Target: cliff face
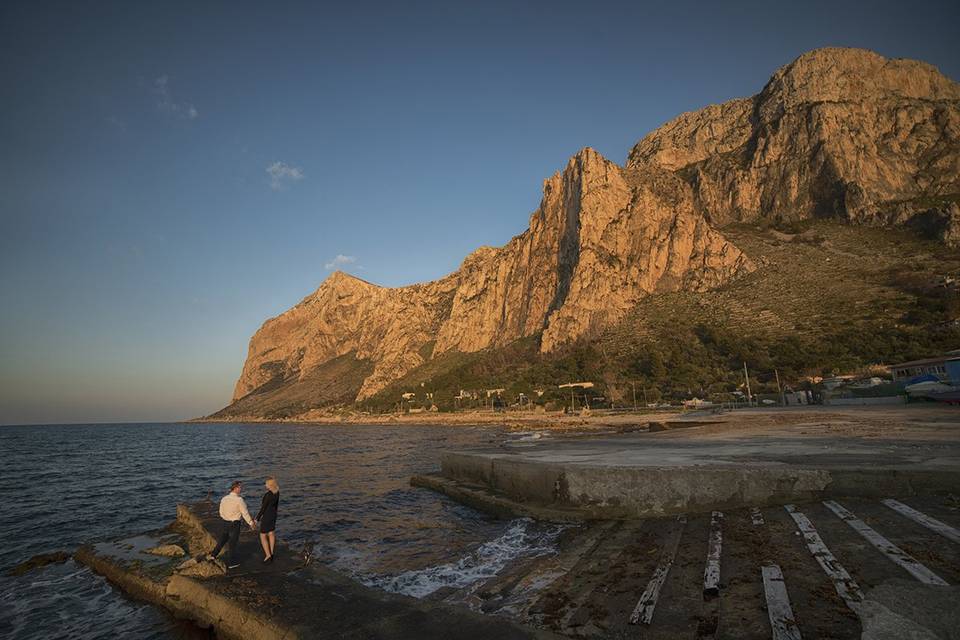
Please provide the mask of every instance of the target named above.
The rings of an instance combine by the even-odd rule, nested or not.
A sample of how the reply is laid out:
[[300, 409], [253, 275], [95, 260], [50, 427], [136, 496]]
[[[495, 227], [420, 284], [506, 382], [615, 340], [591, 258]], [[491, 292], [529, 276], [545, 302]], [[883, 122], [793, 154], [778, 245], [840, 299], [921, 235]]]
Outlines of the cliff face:
[[437, 336], [436, 354], [452, 349], [471, 352], [543, 331], [541, 350], [549, 351], [619, 317], [642, 297], [655, 291], [680, 288], [701, 289], [717, 285], [752, 268], [750, 261], [695, 212], [690, 188], [667, 172], [651, 170], [627, 172], [589, 148], [572, 157], [564, 171], [545, 181], [541, 205], [531, 218], [529, 230], [498, 250], [482, 250], [467, 259], [459, 272], [460, 281], [450, 314]]
[[242, 373], [235, 387], [233, 401], [237, 400], [258, 389], [284, 382], [303, 379], [314, 369], [335, 358], [351, 353], [359, 360], [366, 360], [373, 364], [373, 371], [364, 381], [359, 393], [364, 397], [424, 362], [423, 347], [436, 336], [457, 284], [455, 275], [434, 282], [393, 289], [377, 286], [338, 271], [334, 273], [314, 292], [288, 311], [265, 322], [252, 338]]
[[765, 217], [786, 220], [825, 216], [836, 217], [858, 223], [901, 224], [910, 221], [950, 243], [955, 241], [960, 223], [955, 205], [960, 189], [960, 86], [924, 62], [888, 59], [869, 51], [853, 49], [820, 49], [804, 55], [777, 71], [759, 94], [684, 114], [647, 135], [630, 152], [628, 168], [653, 163], [678, 173], [692, 186], [698, 206], [714, 224]]
[[960, 238], [960, 87], [923, 62], [887, 59], [863, 50], [827, 49], [810, 52], [776, 72], [759, 94], [682, 115], [644, 137], [633, 149], [624, 168], [588, 148], [581, 151], [544, 184], [541, 204], [531, 217], [529, 229], [500, 248], [483, 247], [467, 257], [457, 271], [440, 280], [391, 290], [337, 272], [294, 308], [266, 322], [251, 340], [248, 357], [233, 396], [249, 407], [251, 395], [302, 381], [334, 360], [343, 368], [344, 358], [363, 363], [356, 399], [367, 398], [435, 355], [451, 351], [474, 352], [540, 333], [543, 353], [616, 322], [647, 295], [668, 291], [708, 291], [754, 269], [752, 261], [717, 229], [726, 223], [761, 218], [792, 220], [828, 215], [859, 223], [912, 224], [956, 244]]
[[234, 392], [234, 401], [260, 389], [305, 377], [317, 366], [350, 353], [373, 364], [373, 372], [364, 380], [357, 397], [362, 400], [423, 363], [429, 356], [452, 350], [472, 352], [543, 332], [542, 351], [548, 351], [618, 318], [645, 295], [658, 290], [706, 289], [752, 269], [751, 261], [694, 211], [691, 188], [667, 171], [626, 171], [589, 148], [572, 157], [564, 171], [546, 180], [541, 205], [531, 218], [530, 228], [501, 248], [481, 248], [467, 258], [457, 272], [435, 282], [393, 289], [380, 287], [338, 272], [292, 309], [266, 322], [252, 338], [244, 368]]

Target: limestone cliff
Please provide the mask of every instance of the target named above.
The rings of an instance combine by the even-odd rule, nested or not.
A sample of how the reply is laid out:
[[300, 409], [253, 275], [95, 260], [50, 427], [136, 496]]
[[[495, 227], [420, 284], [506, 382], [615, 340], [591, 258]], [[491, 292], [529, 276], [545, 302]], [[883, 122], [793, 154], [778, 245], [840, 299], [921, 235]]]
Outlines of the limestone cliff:
[[247, 359], [234, 391], [235, 401], [258, 389], [285, 382], [302, 379], [314, 369], [338, 357], [351, 354], [357, 359], [372, 362], [373, 370], [364, 380], [359, 393], [362, 398], [424, 362], [423, 347], [436, 336], [458, 281], [455, 275], [434, 282], [393, 289], [378, 286], [337, 271], [321, 284], [319, 288], [290, 310], [265, 322], [250, 341]]
[[647, 296], [663, 291], [710, 291], [755, 268], [750, 259], [718, 230], [726, 223], [756, 219], [795, 220], [823, 216], [861, 223], [915, 225], [952, 244], [960, 241], [960, 87], [923, 62], [886, 59], [871, 52], [844, 48], [812, 51], [777, 71], [759, 94], [682, 115], [644, 137], [632, 150], [624, 168], [588, 148], [571, 158], [564, 169], [545, 181], [540, 207], [531, 215], [529, 229], [500, 248], [482, 247], [466, 258], [457, 272], [435, 281], [391, 290], [336, 272], [294, 308], [266, 322], [251, 340], [248, 356], [234, 392], [234, 406], [256, 413], [258, 395], [298, 385], [298, 406], [310, 408], [308, 388], [327, 385], [331, 398], [367, 398], [437, 355], [453, 351], [474, 352], [539, 334], [541, 352], [552, 352], [564, 343], [589, 336], [619, 320]]
[[549, 351], [621, 317], [644, 296], [657, 290], [705, 290], [753, 268], [749, 260], [695, 211], [691, 188], [670, 172], [649, 168], [627, 171], [587, 148], [572, 158], [565, 169], [545, 182], [542, 203], [530, 219], [530, 228], [501, 248], [482, 248], [468, 257], [458, 271], [438, 281], [393, 289], [380, 287], [338, 272], [292, 309], [266, 322], [250, 341], [248, 356], [234, 394], [235, 401], [255, 391], [305, 377], [315, 368], [346, 354], [373, 363], [373, 372], [362, 381], [357, 397], [362, 400], [424, 362], [429, 356], [452, 350], [472, 352], [542, 333], [542, 351]]
[[896, 224], [910, 222], [952, 243], [960, 232], [955, 203], [960, 195], [960, 85], [939, 73], [933, 66], [917, 61], [886, 58], [866, 50], [833, 48], [811, 51], [777, 71], [759, 94], [682, 115], [644, 137], [630, 152], [628, 168], [652, 163], [678, 173], [692, 186], [698, 206], [714, 224], [763, 217], [788, 221], [828, 215], [859, 223]]

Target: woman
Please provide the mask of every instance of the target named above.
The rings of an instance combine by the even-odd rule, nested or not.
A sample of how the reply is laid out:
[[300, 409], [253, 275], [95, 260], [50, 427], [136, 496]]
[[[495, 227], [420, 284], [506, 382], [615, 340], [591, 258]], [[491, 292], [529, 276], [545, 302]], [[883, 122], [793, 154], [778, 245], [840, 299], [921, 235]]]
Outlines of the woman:
[[265, 482], [267, 490], [262, 499], [261, 507], [256, 518], [259, 525], [259, 534], [261, 545], [265, 554], [264, 563], [272, 562], [275, 546], [275, 532], [277, 513], [279, 501], [279, 485], [274, 477], [268, 477]]

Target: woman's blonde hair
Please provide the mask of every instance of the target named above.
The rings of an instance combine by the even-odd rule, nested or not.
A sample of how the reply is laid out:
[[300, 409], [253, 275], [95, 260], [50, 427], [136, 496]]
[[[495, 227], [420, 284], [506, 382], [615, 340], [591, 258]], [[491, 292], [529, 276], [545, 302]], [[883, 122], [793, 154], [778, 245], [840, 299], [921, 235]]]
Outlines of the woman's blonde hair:
[[279, 492], [279, 485], [274, 476], [270, 476], [266, 478], [265, 484], [271, 491], [275, 492]]

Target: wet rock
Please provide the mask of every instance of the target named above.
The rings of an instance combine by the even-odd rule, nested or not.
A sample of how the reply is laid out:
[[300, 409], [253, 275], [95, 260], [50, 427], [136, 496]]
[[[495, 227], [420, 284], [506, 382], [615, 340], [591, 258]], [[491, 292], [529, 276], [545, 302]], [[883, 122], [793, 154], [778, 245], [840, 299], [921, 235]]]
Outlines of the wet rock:
[[45, 566], [51, 564], [57, 564], [65, 562], [70, 559], [70, 554], [60, 551], [58, 552], [39, 554], [32, 557], [28, 560], [17, 565], [7, 573], [12, 576], [21, 576], [31, 571]]
[[649, 432], [657, 432], [666, 431], [670, 429], [666, 422], [661, 422], [651, 421], [648, 428]]
[[204, 578], [213, 577], [226, 574], [226, 567], [222, 561], [190, 558], [179, 565], [176, 570], [178, 574], [189, 577]]
[[165, 545], [160, 545], [146, 550], [145, 553], [166, 557], [180, 557], [186, 555], [186, 553], [184, 549], [178, 545], [172, 544], [167, 544]]

